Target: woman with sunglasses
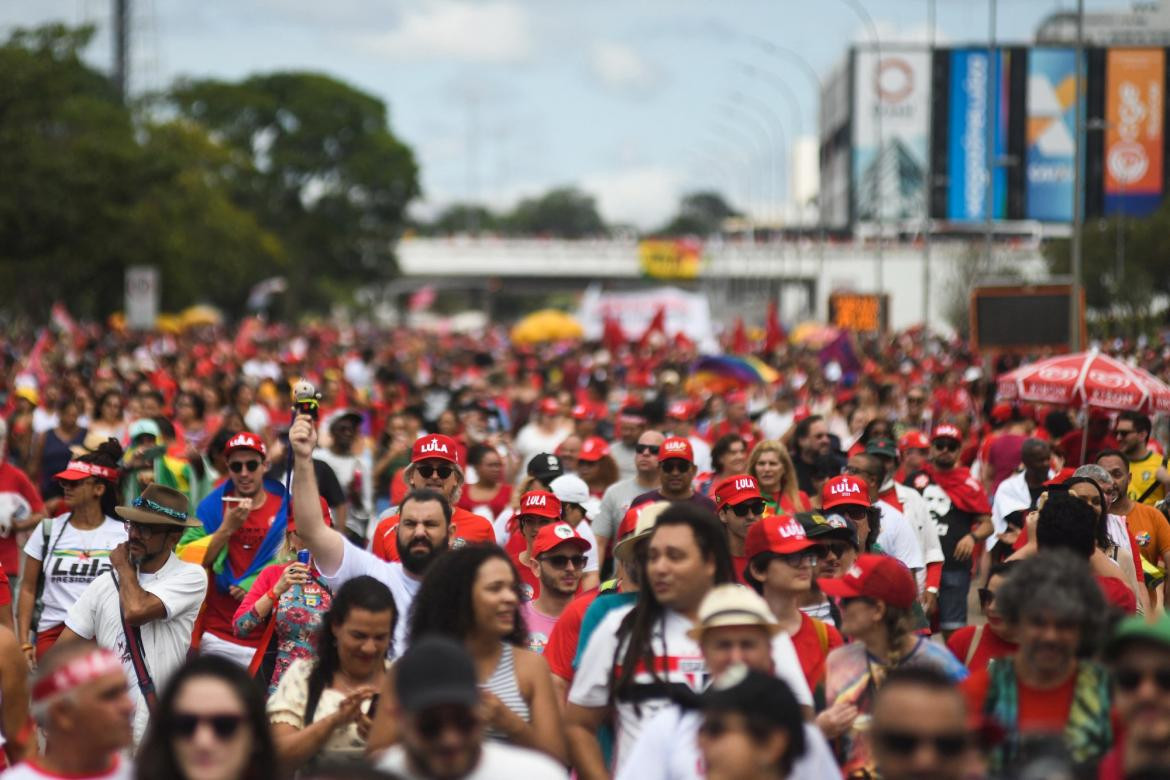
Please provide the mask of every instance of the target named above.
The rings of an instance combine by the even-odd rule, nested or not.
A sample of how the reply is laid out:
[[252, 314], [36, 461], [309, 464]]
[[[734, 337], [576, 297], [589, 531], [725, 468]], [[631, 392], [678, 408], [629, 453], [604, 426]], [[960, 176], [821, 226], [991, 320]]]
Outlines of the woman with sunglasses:
[[916, 620], [914, 610], [918, 593], [917, 584], [909, 569], [893, 558], [885, 555], [862, 554], [841, 578], [819, 580], [821, 587], [829, 596], [837, 597], [842, 617], [841, 632], [853, 641], [832, 651], [826, 660], [826, 700], [829, 707], [818, 715], [817, 722], [827, 737], [836, 738], [844, 776], [875, 770], [867, 741], [858, 737], [868, 729], [874, 696], [890, 669], [908, 666], [928, 665], [938, 668], [956, 683], [967, 677], [967, 670], [948, 650], [913, 632]]
[[217, 656], [199, 656], [178, 670], [161, 696], [137, 760], [136, 777], [140, 780], [171, 778], [175, 780], [273, 780], [281, 776], [274, 744], [268, 726], [263, 695], [245, 671], [234, 663]]
[[[126, 525], [116, 517], [115, 508], [121, 501], [119, 486], [119, 465], [123, 452], [117, 440], [109, 439], [94, 452], [70, 461], [64, 470], [54, 474], [62, 490], [67, 511], [59, 516], [45, 519], [32, 531], [24, 548], [24, 560], [17, 614], [18, 638], [31, 665], [51, 647], [64, 629], [64, 620], [69, 610], [92, 581], [112, 568], [108, 560], [108, 552], [127, 540]], [[33, 617], [39, 600], [40, 614], [34, 625]]]
[[[557, 705], [547, 664], [539, 655], [527, 649], [528, 633], [520, 607], [519, 578], [505, 551], [487, 544], [454, 549], [440, 557], [426, 574], [412, 607], [410, 636], [441, 635], [462, 643], [474, 662], [485, 707], [488, 738], [544, 752], [562, 763], [567, 761], [560, 710]], [[383, 703], [386, 715], [379, 718], [370, 748], [379, 749], [397, 741], [399, 723], [390, 715], [398, 709], [392, 701]], [[393, 697], [393, 679], [382, 690], [383, 698]]]
[[289, 666], [266, 708], [282, 763], [288, 770], [297, 770], [317, 762], [358, 762], [364, 758], [372, 716], [376, 713], [379, 690], [383, 687], [397, 614], [392, 595], [386, 585], [369, 576], [360, 576], [346, 582], [338, 589], [318, 637], [316, 657], [298, 659]]
[[978, 590], [979, 601], [986, 620], [985, 624], [979, 626], [969, 625], [955, 631], [947, 640], [947, 648], [972, 672], [985, 669], [991, 660], [1016, 654], [1018, 648], [1011, 631], [997, 607], [995, 599], [997, 592], [1015, 567], [1016, 563], [1005, 563], [993, 566], [984, 587]]
[[800, 512], [809, 511], [812, 507], [808, 495], [799, 489], [794, 464], [786, 448], [778, 441], [765, 440], [761, 442], [753, 449], [748, 462], [748, 473], [756, 478], [770, 514], [794, 515]]

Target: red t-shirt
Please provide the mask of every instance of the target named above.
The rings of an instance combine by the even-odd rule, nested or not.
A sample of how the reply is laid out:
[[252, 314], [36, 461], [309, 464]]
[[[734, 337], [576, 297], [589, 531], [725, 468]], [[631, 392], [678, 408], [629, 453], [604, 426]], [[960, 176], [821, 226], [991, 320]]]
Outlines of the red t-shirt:
[[511, 555], [511, 560], [519, 575], [522, 598], [526, 601], [532, 601], [539, 597], [540, 593], [540, 583], [538, 578], [532, 571], [531, 567], [521, 562], [518, 553]]
[[1137, 604], [1136, 595], [1125, 582], [1117, 578], [1112, 577], [1094, 576], [1098, 583], [1108, 603], [1121, 609], [1127, 614], [1137, 614]]
[[[844, 643], [841, 635], [835, 627], [802, 613], [801, 627], [791, 638], [804, 674], [811, 690], [815, 690], [822, 681], [825, 673], [825, 662], [829, 652]], [[816, 625], [820, 621], [825, 629], [825, 642], [823, 646]]]
[[748, 558], [745, 556], [740, 556], [732, 555], [731, 557], [735, 576], [738, 582], [744, 585], [748, 584], [745, 578], [744, 573], [748, 564]]
[[[1018, 729], [1021, 734], [1028, 735], [1059, 734], [1063, 732], [1068, 719], [1073, 699], [1076, 677], [1075, 673], [1055, 689], [1041, 690], [1029, 686], [1017, 678], [1018, 712]], [[985, 702], [990, 681], [988, 671], [984, 669], [973, 672], [959, 687], [967, 699], [969, 713], [982, 713], [985, 708]]]
[[[452, 524], [455, 526], [452, 539], [456, 544], [495, 543], [495, 534], [492, 525], [484, 518], [457, 506], [453, 509]], [[380, 522], [372, 538], [371, 551], [379, 558], [389, 561], [399, 561], [396, 532], [400, 516], [396, 514]]]
[[[5, 461], [0, 464], [0, 494], [11, 493], [18, 495], [27, 501], [33, 514], [44, 512], [44, 505], [38, 490], [22, 470], [9, 462]], [[20, 547], [14, 534], [0, 538], [0, 564], [6, 572], [15, 575], [19, 570]]]
[[501, 484], [493, 498], [486, 502], [481, 501], [477, 502], [470, 497], [470, 488], [464, 488], [457, 506], [470, 512], [474, 512], [477, 507], [484, 506], [488, 507], [492, 517], [497, 517], [508, 507], [512, 496], [512, 486], [508, 484]]
[[595, 587], [579, 595], [569, 602], [548, 638], [544, 653], [544, 657], [552, 673], [568, 682], [574, 678], [573, 661], [577, 652], [583, 618], [587, 610], [600, 593], [599, 588]]
[[964, 626], [953, 633], [945, 643], [954, 656], [966, 665], [971, 672], [986, 669], [990, 660], [1014, 655], [1018, 649], [1016, 644], [1005, 640], [985, 626], [981, 633], [979, 643], [969, 661], [968, 656], [976, 629], [976, 626]]

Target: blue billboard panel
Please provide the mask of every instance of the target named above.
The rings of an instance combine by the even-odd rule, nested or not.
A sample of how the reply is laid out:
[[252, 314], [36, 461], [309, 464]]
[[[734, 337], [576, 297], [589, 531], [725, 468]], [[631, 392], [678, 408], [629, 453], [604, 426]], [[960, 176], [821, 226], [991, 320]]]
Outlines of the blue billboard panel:
[[1026, 214], [1029, 219], [1050, 222], [1069, 222], [1073, 219], [1076, 111], [1081, 110], [1076, 92], [1076, 55], [1073, 49], [1033, 49], [1029, 54], [1028, 64], [1026, 154]]
[[[1004, 219], [1007, 209], [1007, 169], [995, 163], [1006, 157], [1008, 142], [1008, 95], [1006, 53], [998, 50], [992, 58], [986, 49], [955, 50], [951, 54], [950, 81], [950, 108], [948, 136], [948, 177], [946, 218], [957, 221], [983, 221], [987, 214], [987, 170], [991, 166], [991, 214], [994, 219]], [[988, 156], [988, 140], [989, 102], [991, 106], [992, 136], [992, 153]]]

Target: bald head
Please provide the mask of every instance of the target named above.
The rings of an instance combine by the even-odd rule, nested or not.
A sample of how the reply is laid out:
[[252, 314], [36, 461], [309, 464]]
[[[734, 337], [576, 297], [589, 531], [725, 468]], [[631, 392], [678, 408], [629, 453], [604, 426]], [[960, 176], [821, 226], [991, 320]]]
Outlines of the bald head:
[[[663, 434], [655, 430], [646, 430], [640, 434], [636, 442], [635, 466], [639, 479], [645, 484], [657, 483], [659, 479], [658, 458], [658, 449], [663, 443], [665, 439]], [[646, 450], [647, 446], [654, 450]]]

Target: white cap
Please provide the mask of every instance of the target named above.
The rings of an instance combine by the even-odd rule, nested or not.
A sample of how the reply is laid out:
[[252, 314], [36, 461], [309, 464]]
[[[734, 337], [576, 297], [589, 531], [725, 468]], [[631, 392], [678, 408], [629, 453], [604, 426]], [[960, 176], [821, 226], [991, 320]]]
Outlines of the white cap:
[[578, 476], [574, 474], [564, 474], [551, 481], [549, 488], [562, 503], [570, 503], [584, 506], [590, 501], [591, 495], [587, 484]]

